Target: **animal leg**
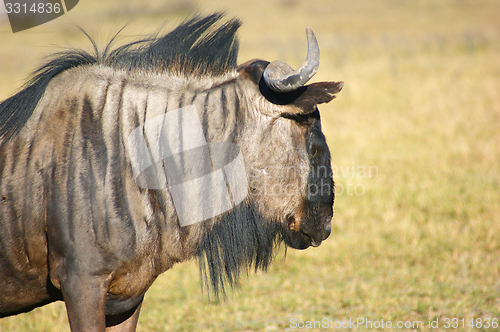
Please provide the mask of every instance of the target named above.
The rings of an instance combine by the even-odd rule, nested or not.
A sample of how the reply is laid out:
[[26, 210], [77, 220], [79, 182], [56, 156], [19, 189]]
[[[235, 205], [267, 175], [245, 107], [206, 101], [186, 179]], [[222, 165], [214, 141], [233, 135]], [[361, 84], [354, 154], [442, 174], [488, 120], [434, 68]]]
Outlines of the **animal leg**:
[[109, 316], [106, 317], [106, 332], [135, 332], [136, 328], [139, 317], [140, 311], [142, 304], [142, 300], [136, 307], [124, 313], [119, 315]]
[[82, 276], [70, 272], [61, 284], [61, 288], [67, 311], [71, 330], [73, 332], [105, 332], [106, 321], [105, 317], [107, 285], [109, 283], [106, 276], [96, 276], [86, 275]]

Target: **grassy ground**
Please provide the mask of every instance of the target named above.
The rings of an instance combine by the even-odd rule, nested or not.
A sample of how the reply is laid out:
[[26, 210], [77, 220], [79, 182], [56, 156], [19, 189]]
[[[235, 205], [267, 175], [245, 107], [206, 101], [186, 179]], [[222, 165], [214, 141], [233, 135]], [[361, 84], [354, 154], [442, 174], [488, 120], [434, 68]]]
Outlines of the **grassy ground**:
[[[229, 15], [244, 18], [245, 24], [239, 34], [241, 42], [240, 62], [256, 57], [284, 60], [297, 67], [305, 55], [305, 26], [313, 27], [320, 43], [322, 62], [315, 80], [345, 80], [345, 88], [333, 103], [321, 107], [323, 125], [332, 153], [338, 191], [332, 236], [320, 247], [303, 251], [288, 250], [285, 260], [281, 253], [268, 272], [250, 276], [239, 290], [229, 292], [227, 299], [216, 303], [201, 293], [197, 268], [194, 262], [182, 264], [162, 275], [147, 294], [139, 323], [138, 331], [270, 331], [297, 330], [292, 323], [326, 319], [334, 325], [364, 319], [375, 325], [384, 321], [384, 331], [397, 330], [396, 322], [423, 322], [423, 326], [407, 323], [407, 330], [432, 331], [445, 330], [494, 331], [493, 318], [500, 319], [500, 192], [500, 7], [498, 1], [301, 1], [297, 0], [233, 1], [224, 0], [143, 2], [82, 0], [69, 14], [38, 28], [15, 34], [10, 33], [6, 24], [0, 26], [0, 99], [4, 99], [16, 90], [43, 55], [49, 54], [66, 42], [79, 46], [88, 46], [71, 23], [79, 24], [102, 42], [129, 21], [124, 37], [154, 31], [166, 18], [170, 27], [190, 13], [226, 9]], [[56, 303], [26, 314], [0, 320], [0, 331], [68, 331], [67, 319], [63, 303]], [[446, 328], [446, 318], [457, 318], [466, 328]], [[438, 329], [428, 326], [438, 318]], [[331, 327], [317, 330], [351, 330]], [[468, 326], [472, 318], [476, 327]], [[483, 327], [476, 326], [481, 318]]]

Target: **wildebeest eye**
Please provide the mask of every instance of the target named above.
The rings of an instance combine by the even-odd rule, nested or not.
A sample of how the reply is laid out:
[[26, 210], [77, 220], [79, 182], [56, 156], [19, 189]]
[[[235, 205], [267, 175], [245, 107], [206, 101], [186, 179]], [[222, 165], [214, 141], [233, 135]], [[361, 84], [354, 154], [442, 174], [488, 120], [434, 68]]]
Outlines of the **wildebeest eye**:
[[315, 157], [317, 155], [318, 151], [318, 149], [316, 145], [313, 145], [311, 148], [310, 153], [311, 157]]
[[281, 117], [293, 120], [301, 124], [312, 124], [315, 120], [319, 120], [320, 116], [318, 108], [314, 105], [314, 111], [310, 113], [303, 114], [283, 113], [282, 112]]
[[322, 145], [316, 144], [312, 144], [310, 148], [310, 149], [309, 153], [312, 158], [314, 158], [319, 154], [320, 154], [324, 153], [325, 149], [326, 148]]

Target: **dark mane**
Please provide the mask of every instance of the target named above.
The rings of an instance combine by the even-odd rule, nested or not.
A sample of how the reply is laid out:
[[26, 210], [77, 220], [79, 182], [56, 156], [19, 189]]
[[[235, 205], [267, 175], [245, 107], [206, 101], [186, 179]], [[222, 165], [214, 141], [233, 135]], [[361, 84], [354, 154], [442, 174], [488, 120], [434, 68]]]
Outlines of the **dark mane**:
[[238, 43], [235, 33], [242, 23], [238, 20], [233, 19], [223, 24], [218, 28], [213, 28], [222, 18], [224, 14], [219, 13], [204, 17], [195, 17], [182, 24], [168, 34], [160, 38], [152, 37], [127, 44], [116, 49], [105, 56], [105, 64], [118, 69], [129, 70], [137, 69], [146, 71], [165, 72], [174, 72], [186, 75], [221, 75], [236, 67], [237, 63]]
[[4, 101], [0, 105], [0, 138], [8, 137], [20, 130], [32, 114], [51, 79], [60, 73], [69, 69], [83, 65], [100, 64], [117, 69], [129, 71], [135, 70], [146, 72], [171, 72], [186, 76], [207, 75], [219, 76], [237, 67], [238, 42], [235, 34], [241, 23], [238, 19], [232, 19], [216, 28], [223, 16], [221, 12], [204, 17], [197, 16], [186, 21], [169, 33], [161, 37], [157, 37], [158, 33], [151, 37], [132, 42], [111, 50], [112, 40], [101, 53], [98, 49], [95, 42], [89, 37], [94, 48], [94, 54], [79, 49], [69, 50], [53, 54], [45, 64], [33, 73], [22, 91]]

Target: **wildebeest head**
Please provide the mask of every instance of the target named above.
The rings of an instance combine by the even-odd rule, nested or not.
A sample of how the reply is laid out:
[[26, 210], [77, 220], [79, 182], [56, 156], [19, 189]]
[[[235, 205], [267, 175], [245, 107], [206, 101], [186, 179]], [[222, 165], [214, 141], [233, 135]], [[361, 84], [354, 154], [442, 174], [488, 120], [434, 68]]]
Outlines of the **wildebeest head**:
[[331, 176], [330, 153], [324, 136], [321, 130], [320, 115], [316, 105], [331, 101], [343, 86], [343, 82], [324, 82], [304, 85], [315, 74], [319, 65], [319, 47], [312, 30], [307, 28], [308, 52], [305, 62], [295, 71], [285, 63], [278, 61], [269, 62], [260, 60], [252, 60], [239, 66], [240, 77], [248, 81], [246, 92], [249, 97], [247, 122], [248, 133], [242, 136], [240, 143], [246, 151], [246, 163], [250, 166], [249, 173], [250, 196], [255, 200], [261, 213], [283, 225], [285, 242], [290, 246], [297, 249], [304, 249], [310, 246], [318, 246], [330, 235], [334, 198], [334, 183]]

